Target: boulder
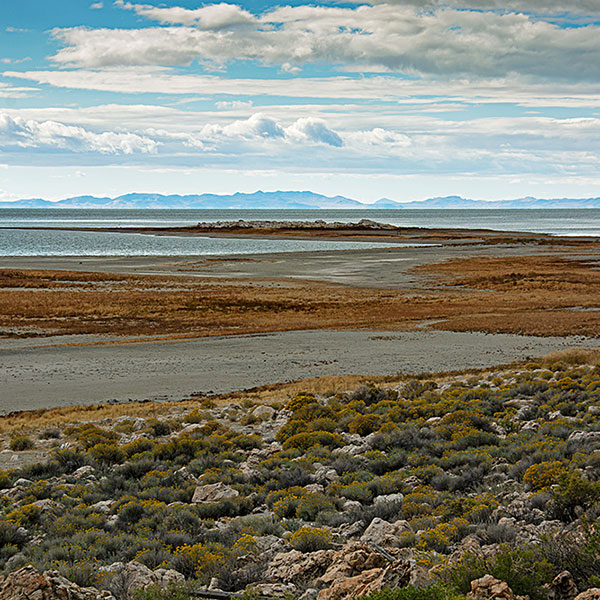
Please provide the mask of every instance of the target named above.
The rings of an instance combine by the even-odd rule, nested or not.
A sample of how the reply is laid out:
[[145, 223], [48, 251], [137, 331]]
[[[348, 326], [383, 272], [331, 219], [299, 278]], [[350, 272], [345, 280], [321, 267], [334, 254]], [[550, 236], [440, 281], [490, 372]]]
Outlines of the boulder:
[[395, 493], [393, 494], [381, 495], [374, 498], [374, 504], [376, 505], [395, 504], [399, 503], [404, 499], [404, 495], [400, 493]]
[[95, 473], [95, 469], [89, 465], [85, 465], [73, 471], [72, 476], [76, 479], [80, 479], [92, 476]]
[[239, 496], [239, 492], [227, 485], [221, 482], [216, 482], [218, 483], [197, 486], [193, 494], [192, 503], [212, 503], [217, 502], [223, 499], [236, 497]]
[[82, 588], [63, 577], [56, 571], [47, 571], [43, 573], [29, 565], [11, 573], [0, 583], [0, 600], [115, 600], [113, 595], [107, 591], [101, 591], [94, 588]]
[[357, 575], [364, 571], [376, 568], [383, 568], [389, 565], [389, 561], [367, 545], [361, 542], [350, 542], [341, 549], [332, 555], [330, 564], [326, 571], [319, 580], [319, 585], [328, 585], [339, 579], [347, 577], [352, 577]]
[[289, 552], [281, 552], [275, 555], [268, 568], [265, 574], [265, 579], [270, 582], [277, 582], [290, 583], [296, 580], [301, 579], [305, 581], [311, 580], [322, 575], [327, 569], [331, 563], [335, 551], [329, 550], [321, 550], [305, 554], [297, 550], [293, 550]]
[[266, 405], [260, 405], [253, 409], [252, 415], [258, 418], [267, 419], [272, 419], [276, 412], [276, 411], [273, 407]]
[[348, 600], [384, 589], [394, 589], [409, 586], [411, 566], [408, 561], [400, 561], [395, 562], [384, 568], [374, 568], [363, 571], [358, 575], [350, 577], [343, 577], [336, 579], [330, 587], [319, 592], [316, 600]]
[[582, 592], [575, 597], [575, 600], [600, 600], [600, 588], [591, 588], [583, 592]]
[[129, 597], [137, 590], [143, 590], [152, 586], [157, 586], [164, 589], [171, 585], [176, 585], [183, 584], [185, 580], [184, 576], [176, 570], [163, 568], [153, 571], [141, 563], [134, 561], [125, 564], [118, 562], [102, 569], [106, 574], [106, 584], [108, 588], [122, 590]]
[[248, 589], [262, 597], [282, 598], [288, 596], [293, 596], [297, 594], [297, 589], [295, 585], [288, 583], [289, 584], [279, 583], [262, 583], [251, 585]]
[[557, 575], [547, 587], [547, 595], [550, 600], [573, 600], [578, 594], [578, 590], [573, 577], [570, 572], [565, 570]]
[[365, 543], [371, 543], [383, 546], [391, 546], [396, 544], [400, 535], [404, 533], [411, 533], [412, 529], [408, 521], [403, 520], [399, 520], [393, 523], [390, 523], [376, 516], [371, 522], [361, 537], [361, 541]]
[[499, 580], [488, 574], [480, 578], [471, 582], [471, 591], [467, 595], [467, 600], [515, 600], [515, 595], [507, 583]]

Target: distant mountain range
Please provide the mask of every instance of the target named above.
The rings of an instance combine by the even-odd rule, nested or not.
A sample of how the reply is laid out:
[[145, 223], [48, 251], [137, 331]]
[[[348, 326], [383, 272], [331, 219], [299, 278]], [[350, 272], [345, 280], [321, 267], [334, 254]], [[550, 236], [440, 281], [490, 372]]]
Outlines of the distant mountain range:
[[105, 197], [81, 196], [69, 198], [59, 201], [49, 201], [42, 199], [26, 199], [10, 202], [0, 202], [0, 208], [29, 208], [34, 209], [57, 208], [113, 209], [537, 209], [560, 208], [600, 208], [600, 197], [579, 199], [560, 198], [554, 199], [540, 199], [529, 197], [510, 200], [492, 201], [471, 200], [456, 196], [439, 197], [413, 202], [399, 202], [385, 198], [380, 199], [374, 203], [364, 203], [341, 196], [330, 197], [308, 191], [280, 191], [268, 192], [258, 191], [254, 193], [237, 193], [230, 195], [200, 194], [184, 195], [166, 195], [147, 193], [132, 193], [113, 198]]

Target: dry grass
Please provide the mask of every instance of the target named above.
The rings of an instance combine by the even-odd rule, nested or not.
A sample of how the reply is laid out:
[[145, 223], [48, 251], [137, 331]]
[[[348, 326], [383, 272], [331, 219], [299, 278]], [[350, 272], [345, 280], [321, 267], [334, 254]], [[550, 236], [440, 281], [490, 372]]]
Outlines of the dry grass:
[[280, 281], [120, 275], [59, 271], [0, 270], [0, 335], [24, 336], [74, 333], [148, 336], [204, 336], [322, 328], [334, 329], [409, 330], [425, 321], [439, 321], [433, 327], [446, 330], [541, 335], [600, 335], [600, 272], [591, 265], [554, 254], [516, 257], [463, 258], [417, 268], [414, 275], [421, 280], [421, 289], [407, 291], [357, 288], [323, 283], [293, 280]]

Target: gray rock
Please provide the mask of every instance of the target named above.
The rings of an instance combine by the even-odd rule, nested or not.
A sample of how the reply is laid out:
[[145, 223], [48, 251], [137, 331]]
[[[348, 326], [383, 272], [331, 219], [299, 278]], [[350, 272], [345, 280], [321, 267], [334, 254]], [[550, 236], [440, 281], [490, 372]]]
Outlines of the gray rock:
[[276, 412], [276, 411], [273, 407], [266, 405], [261, 405], [254, 408], [252, 412], [252, 415], [258, 418], [267, 419], [272, 419]]
[[221, 482], [216, 482], [218, 483], [204, 485], [196, 487], [192, 500], [192, 503], [212, 503], [217, 502], [223, 499], [236, 497], [239, 496], [239, 492], [227, 485]]
[[384, 546], [392, 546], [396, 544], [400, 535], [404, 533], [412, 533], [412, 528], [408, 522], [404, 520], [399, 520], [393, 523], [390, 523], [378, 517], [375, 517], [362, 535], [360, 541], [364, 543], [371, 543]]

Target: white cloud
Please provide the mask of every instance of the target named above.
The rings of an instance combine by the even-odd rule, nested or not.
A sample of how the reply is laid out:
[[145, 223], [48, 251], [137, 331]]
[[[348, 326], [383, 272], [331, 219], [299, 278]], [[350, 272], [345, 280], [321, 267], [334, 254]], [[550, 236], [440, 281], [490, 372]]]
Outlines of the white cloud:
[[121, 3], [125, 7], [176, 26], [129, 29], [98, 29], [78, 28], [56, 29], [52, 34], [65, 45], [53, 58], [58, 64], [92, 68], [133, 65], [186, 65], [196, 60], [206, 64], [223, 65], [236, 60], [260, 61], [292, 71], [299, 66], [322, 62], [357, 71], [380, 70], [435, 76], [503, 77], [512, 73], [541, 78], [590, 81], [600, 79], [600, 27], [596, 24], [572, 28], [566, 28], [535, 16], [516, 12], [487, 12], [440, 7], [429, 10], [405, 3], [368, 5], [346, 8], [301, 5], [281, 7], [255, 17], [235, 5], [215, 4], [194, 11], [176, 7], [166, 8]]
[[130, 154], [138, 152], [147, 153], [156, 152], [157, 146], [156, 141], [130, 133], [107, 132], [95, 133], [83, 128], [54, 121], [47, 121], [25, 120], [18, 117], [14, 119], [5, 113], [0, 113], [0, 146], [4, 149], [16, 148], [27, 149], [42, 149], [65, 150], [73, 152], [96, 152], [102, 154]]
[[253, 101], [217, 101], [215, 104], [218, 109], [223, 110], [239, 110], [248, 109], [253, 106]]
[[91, 4], [89, 8], [93, 10], [99, 10], [104, 8], [104, 5], [102, 1], [98, 2], [96, 2]]
[[361, 131], [349, 134], [349, 138], [354, 142], [364, 145], [375, 146], [384, 146], [396, 148], [404, 148], [411, 145], [410, 137], [406, 135], [397, 132], [384, 129], [380, 127], [377, 127], [367, 131]]
[[129, 2], [120, 1], [115, 4], [126, 9], [133, 10], [139, 15], [159, 22], [163, 24], [194, 26], [199, 29], [206, 30], [219, 30], [240, 27], [238, 26], [258, 24], [258, 19], [249, 12], [236, 5], [225, 3], [214, 4], [191, 10], [179, 7], [162, 8], [144, 4], [133, 4]]
[[341, 147], [343, 142], [339, 135], [328, 127], [323, 120], [309, 117], [299, 119], [286, 129], [286, 134], [293, 139], [307, 140], [336, 147]]

